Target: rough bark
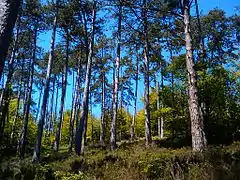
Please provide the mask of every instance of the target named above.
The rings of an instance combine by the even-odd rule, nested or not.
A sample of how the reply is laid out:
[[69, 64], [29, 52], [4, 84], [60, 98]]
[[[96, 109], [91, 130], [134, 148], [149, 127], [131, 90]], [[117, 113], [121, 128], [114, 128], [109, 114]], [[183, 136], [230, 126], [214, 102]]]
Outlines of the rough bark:
[[1, 6], [0, 13], [0, 56], [0, 78], [1, 78], [4, 67], [5, 60], [9, 46], [10, 42], [10, 39], [12, 35], [13, 30], [17, 17], [19, 9], [21, 2], [21, 0], [0, 0], [0, 8]]
[[34, 151], [32, 159], [33, 162], [39, 162], [40, 158], [40, 151], [42, 138], [43, 132], [44, 123], [45, 121], [46, 109], [49, 96], [50, 81], [52, 69], [54, 52], [55, 41], [56, 35], [57, 25], [58, 9], [58, 5], [59, 1], [57, 0], [56, 4], [57, 4], [56, 14], [54, 19], [52, 36], [51, 39], [50, 48], [50, 52], [48, 62], [47, 72], [46, 76], [46, 80], [44, 90], [42, 105], [41, 112], [41, 116], [39, 120], [38, 126], [38, 130], [36, 140]]
[[190, 24], [190, 6], [185, 6], [184, 9], [184, 20], [185, 28], [184, 33], [185, 31], [186, 52], [186, 61], [188, 76], [188, 90], [189, 100], [188, 98], [190, 116], [191, 122], [192, 145], [193, 150], [196, 151], [203, 151], [207, 144], [205, 135], [203, 127], [203, 120], [201, 114], [201, 110], [198, 99], [197, 79], [196, 74], [194, 67], [192, 44]]
[[118, 103], [118, 98], [119, 80], [119, 76], [120, 62], [121, 44], [121, 33], [122, 15], [122, 7], [120, 4], [119, 8], [118, 17], [118, 24], [117, 41], [117, 50], [116, 54], [115, 71], [114, 89], [113, 100], [113, 116], [111, 125], [111, 129], [110, 144], [111, 150], [115, 150], [117, 148], [116, 141], [116, 123], [117, 119]]
[[55, 142], [55, 143], [54, 149], [57, 153], [59, 149], [60, 138], [62, 125], [64, 117], [64, 108], [65, 100], [67, 85], [68, 68], [69, 54], [69, 33], [67, 29], [66, 30], [66, 56], [64, 65], [63, 78], [63, 84], [62, 88], [61, 101], [59, 115], [59, 119], [56, 133]]
[[94, 42], [95, 26], [96, 13], [95, 6], [95, 2], [94, 5], [92, 12], [92, 31], [91, 40], [89, 44], [88, 59], [86, 69], [86, 73], [84, 90], [82, 106], [82, 110], [80, 118], [80, 122], [77, 127], [76, 133], [75, 144], [75, 150], [76, 154], [81, 155], [79, 154], [83, 153], [85, 144], [84, 139], [85, 134], [86, 130], [85, 126], [86, 126], [88, 115], [89, 94], [89, 90], [91, 74], [92, 59], [93, 55]]

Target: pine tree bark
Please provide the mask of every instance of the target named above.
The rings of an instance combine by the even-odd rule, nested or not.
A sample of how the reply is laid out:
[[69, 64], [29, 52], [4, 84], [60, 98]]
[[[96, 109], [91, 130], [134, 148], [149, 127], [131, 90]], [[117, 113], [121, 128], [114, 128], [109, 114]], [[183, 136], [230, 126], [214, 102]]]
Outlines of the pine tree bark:
[[68, 29], [65, 30], [66, 34], [66, 57], [64, 66], [63, 79], [62, 93], [61, 97], [61, 101], [59, 115], [59, 120], [56, 133], [55, 144], [54, 149], [57, 153], [59, 149], [60, 138], [62, 125], [64, 117], [64, 108], [65, 100], [67, 85], [68, 68], [69, 54], [69, 34]]
[[135, 87], [134, 102], [134, 109], [132, 122], [131, 127], [131, 140], [134, 140], [135, 138], [135, 125], [137, 110], [137, 106], [138, 90], [138, 86], [139, 70], [139, 64], [138, 53], [138, 49], [136, 48], [136, 72]]
[[56, 12], [56, 13], [53, 25], [53, 29], [50, 46], [50, 52], [48, 62], [47, 72], [46, 76], [46, 80], [44, 90], [42, 105], [41, 112], [41, 116], [39, 120], [38, 126], [38, 130], [36, 140], [34, 151], [32, 159], [33, 162], [39, 162], [40, 158], [40, 151], [44, 125], [46, 113], [47, 104], [49, 96], [49, 92], [51, 75], [53, 62], [54, 51], [55, 41], [56, 35], [57, 25], [58, 9], [59, 1], [57, 0], [56, 5], [57, 3]]
[[117, 148], [116, 141], [116, 123], [117, 119], [118, 103], [118, 98], [119, 80], [119, 75], [121, 52], [121, 33], [122, 15], [122, 7], [120, 4], [119, 8], [118, 17], [118, 23], [117, 40], [117, 49], [116, 56], [115, 73], [114, 87], [113, 100], [113, 116], [111, 125], [111, 129], [110, 144], [111, 150], [115, 150]]
[[186, 61], [188, 76], [188, 90], [189, 100], [188, 98], [190, 116], [191, 122], [192, 145], [193, 150], [196, 151], [203, 151], [207, 144], [207, 143], [203, 127], [203, 120], [201, 114], [201, 109], [199, 105], [198, 96], [197, 82], [196, 73], [194, 67], [192, 44], [190, 22], [190, 6], [186, 5], [185, 4], [184, 11], [185, 36], [186, 48]]
[[151, 129], [150, 113], [150, 109], [149, 90], [149, 85], [150, 87], [149, 78], [149, 47], [148, 32], [148, 28], [147, 9], [147, 1], [145, 0], [143, 0], [143, 5], [144, 7], [142, 11], [143, 16], [144, 32], [144, 99], [145, 117], [145, 130], [146, 146], [150, 146], [150, 145], [152, 142]]
[[18, 13], [21, 2], [21, 0], [0, 0], [0, 8], [1, 6], [0, 13], [0, 78], [1, 80], [3, 70], [4, 68], [5, 59], [7, 54], [10, 43], [10, 41], [15, 23], [17, 18]]
[[82, 110], [80, 118], [80, 122], [77, 127], [76, 133], [75, 144], [75, 153], [79, 155], [84, 152], [84, 145], [85, 147], [84, 137], [86, 132], [86, 128], [85, 128], [87, 121], [88, 117], [88, 113], [89, 95], [89, 90], [91, 74], [92, 59], [93, 55], [94, 42], [95, 26], [96, 12], [95, 1], [94, 3], [92, 13], [92, 33], [90, 42], [89, 47], [87, 64], [86, 69], [86, 74], [84, 90], [82, 106], [83, 109]]

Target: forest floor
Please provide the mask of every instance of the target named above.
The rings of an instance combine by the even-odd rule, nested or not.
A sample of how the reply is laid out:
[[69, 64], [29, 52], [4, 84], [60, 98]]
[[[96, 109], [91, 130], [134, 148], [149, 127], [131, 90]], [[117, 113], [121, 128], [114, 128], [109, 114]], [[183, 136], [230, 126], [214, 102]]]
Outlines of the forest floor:
[[0, 179], [22, 179], [26, 180], [37, 179], [62, 179], [66, 180], [89, 179], [104, 179], [108, 180], [115, 179], [128, 179], [126, 180], [137, 179], [179, 179], [177, 180], [190, 179], [196, 180], [215, 179], [219, 180], [226, 179], [240, 179], [240, 142], [234, 142], [233, 144], [226, 146], [222, 145], [214, 146], [210, 146], [206, 152], [200, 153], [192, 152], [191, 147], [171, 148], [167, 147], [163, 140], [154, 140], [152, 146], [148, 148], [145, 147], [145, 141], [142, 139], [132, 142], [121, 142], [117, 150], [113, 152], [107, 149], [96, 147], [89, 147], [83, 156], [69, 155], [66, 147], [61, 147], [61, 150], [57, 154], [48, 149], [45, 149], [40, 164], [32, 164], [30, 156], [23, 160], [19, 160], [17, 157], [5, 158], [7, 157], [1, 159], [1, 164]]

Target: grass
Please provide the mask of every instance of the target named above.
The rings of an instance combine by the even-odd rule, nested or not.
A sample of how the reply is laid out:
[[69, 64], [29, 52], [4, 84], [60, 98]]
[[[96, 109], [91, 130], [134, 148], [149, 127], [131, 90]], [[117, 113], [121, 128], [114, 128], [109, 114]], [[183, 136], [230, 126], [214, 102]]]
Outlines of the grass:
[[154, 145], [146, 149], [144, 140], [140, 138], [140, 140], [133, 142], [126, 141], [119, 144], [119, 148], [113, 152], [109, 150], [98, 148], [93, 148], [86, 149], [84, 156], [68, 156], [66, 148], [62, 147], [59, 153], [53, 153], [50, 151], [44, 151], [47, 153], [43, 153], [42, 163], [38, 165], [32, 165], [29, 157], [21, 161], [16, 158], [12, 158], [2, 163], [0, 179], [5, 179], [10, 177], [13, 179], [65, 179], [104, 179], [108, 180], [115, 179], [167, 179], [176, 179], [183, 180], [187, 179], [200, 180], [211, 179], [215, 180], [228, 179], [240, 179], [240, 143], [236, 142], [228, 146], [218, 145], [220, 146], [210, 146], [207, 152], [201, 153], [196, 153], [192, 152], [190, 147], [174, 148], [164, 148], [160, 145], [167, 144], [162, 140], [154, 139]]

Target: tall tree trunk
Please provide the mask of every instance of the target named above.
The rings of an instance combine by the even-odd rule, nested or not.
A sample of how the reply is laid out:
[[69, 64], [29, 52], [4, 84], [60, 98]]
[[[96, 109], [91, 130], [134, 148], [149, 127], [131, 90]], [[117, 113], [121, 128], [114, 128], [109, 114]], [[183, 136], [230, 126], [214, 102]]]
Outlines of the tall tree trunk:
[[49, 89], [51, 76], [53, 61], [54, 51], [55, 41], [56, 35], [57, 25], [58, 9], [59, 1], [57, 0], [56, 5], [56, 13], [53, 25], [53, 29], [50, 48], [50, 52], [48, 62], [47, 72], [46, 76], [46, 80], [44, 90], [42, 106], [41, 111], [41, 116], [39, 120], [38, 126], [38, 130], [36, 140], [36, 142], [32, 159], [33, 162], [39, 162], [40, 158], [40, 153], [41, 143], [43, 131], [44, 124], [46, 112], [46, 110], [49, 94]]
[[43, 86], [41, 85], [40, 89], [40, 93], [38, 101], [38, 104], [36, 116], [35, 120], [37, 121], [39, 116], [40, 108], [41, 104], [41, 100], [43, 92]]
[[75, 90], [73, 98], [73, 102], [72, 111], [70, 119], [69, 128], [69, 142], [68, 151], [70, 155], [72, 152], [73, 143], [74, 135], [74, 125], [76, 117], [78, 113], [77, 114], [78, 108], [77, 110], [79, 92], [80, 88], [80, 73], [81, 67], [80, 69], [81, 65], [81, 58], [79, 58], [78, 63], [78, 67], [76, 79], [75, 84]]
[[147, 1], [145, 0], [143, 2], [143, 6], [144, 6], [142, 14], [143, 14], [144, 32], [144, 71], [144, 99], [145, 117], [145, 130], [146, 146], [148, 146], [150, 145], [152, 141], [151, 130], [150, 111], [150, 107], [149, 92], [149, 85], [150, 87], [149, 78], [149, 49], [148, 32], [148, 28], [147, 9]]
[[50, 121], [49, 130], [48, 128], [49, 134], [54, 125], [54, 98], [55, 92], [56, 78], [56, 73], [53, 78], [53, 83], [52, 81], [53, 87], [51, 100], [50, 115]]
[[101, 73], [102, 81], [102, 99], [101, 114], [100, 130], [100, 144], [101, 146], [105, 146], [105, 141], [104, 143], [105, 135], [105, 73], [103, 59], [103, 48], [102, 50], [102, 69]]
[[59, 89], [59, 85], [60, 81], [57, 76], [56, 79], [56, 91], [57, 89], [55, 101], [54, 116], [54, 121], [55, 123], [57, 119], [57, 115], [58, 101]]
[[27, 92], [26, 110], [26, 115], [25, 113], [24, 118], [23, 128], [22, 130], [20, 139], [19, 144], [19, 154], [21, 158], [23, 158], [25, 153], [26, 138], [27, 134], [29, 118], [31, 102], [32, 98], [33, 83], [34, 71], [34, 67], [36, 60], [37, 41], [37, 26], [35, 25], [36, 26], [34, 32], [34, 45], [32, 61], [31, 63], [30, 76]]
[[55, 144], [54, 149], [57, 153], [59, 149], [60, 138], [62, 125], [62, 123], [64, 115], [64, 108], [65, 100], [67, 85], [68, 68], [69, 54], [69, 34], [68, 29], [65, 30], [66, 34], [66, 57], [64, 66], [63, 79], [62, 93], [61, 98], [61, 104], [59, 114], [59, 120], [56, 133]]
[[76, 142], [76, 135], [79, 124], [79, 117], [81, 116], [82, 106], [81, 101], [82, 103], [82, 92], [81, 87], [81, 83], [79, 80], [79, 91], [77, 99], [77, 103], [76, 107], [77, 105], [76, 118], [75, 116], [76, 120], [76, 124], [74, 134], [75, 132], [75, 144]]
[[[158, 77], [156, 77], [156, 86], [157, 100], [157, 110], [160, 110], [160, 91], [159, 86]], [[158, 135], [161, 139], [161, 117], [159, 116], [157, 117], [158, 127]]]
[[[164, 115], [162, 115], [160, 119], [160, 138], [163, 138], [164, 136], [164, 127], [163, 129], [164, 123], [164, 118], [165, 120]], [[163, 65], [161, 62], [161, 73], [160, 71], [161, 77], [161, 89], [163, 93], [164, 86], [164, 82], [163, 69]], [[164, 105], [163, 100], [160, 104], [163, 109]], [[159, 101], [160, 103], [160, 94], [158, 94]]]
[[0, 58], [0, 78], [1, 78], [4, 67], [5, 60], [8, 50], [14, 26], [17, 18], [18, 12], [21, 2], [21, 0], [0, 0], [0, 8], [1, 6], [0, 15]]
[[76, 154], [80, 155], [82, 152], [83, 154], [85, 142], [84, 141], [84, 137], [86, 129], [85, 126], [87, 122], [88, 117], [88, 113], [89, 95], [89, 89], [91, 74], [92, 58], [93, 54], [94, 42], [95, 24], [96, 15], [95, 8], [95, 3], [94, 1], [94, 6], [92, 12], [92, 31], [91, 40], [89, 45], [88, 58], [86, 69], [86, 75], [85, 82], [83, 99], [82, 106], [82, 111], [80, 119], [80, 123], [78, 125], [76, 133], [75, 144], [75, 148]]
[[131, 127], [131, 140], [134, 140], [135, 138], [135, 123], [137, 111], [137, 106], [138, 90], [138, 86], [139, 70], [139, 63], [138, 54], [138, 50], [136, 47], [136, 72], [135, 87], [134, 102], [134, 110], [132, 122]]
[[16, 110], [14, 116], [13, 123], [11, 129], [11, 135], [10, 140], [11, 138], [11, 144], [13, 144], [14, 139], [15, 135], [16, 123], [17, 120], [19, 115], [19, 111], [21, 96], [22, 84], [22, 80], [20, 80], [18, 84], [19, 89], [18, 89], [17, 104]]
[[193, 53], [192, 46], [191, 42], [192, 42], [191, 36], [190, 19], [190, 6], [186, 5], [185, 4], [184, 11], [185, 36], [186, 46], [186, 62], [188, 74], [188, 90], [189, 100], [188, 98], [190, 116], [191, 122], [192, 143], [192, 147], [194, 151], [203, 151], [207, 144], [207, 143], [203, 127], [203, 120], [201, 114], [201, 109], [199, 105], [198, 96], [197, 82], [196, 73], [194, 67]]
[[111, 150], [115, 150], [117, 148], [116, 141], [116, 126], [118, 107], [118, 98], [119, 80], [119, 71], [120, 67], [121, 43], [121, 33], [122, 15], [122, 5], [119, 6], [118, 19], [118, 23], [117, 40], [117, 49], [116, 56], [115, 73], [114, 87], [113, 102], [113, 116], [111, 126], [111, 131], [110, 142]]
[[93, 147], [94, 143], [94, 128], [93, 121], [92, 106], [92, 93], [90, 93], [90, 99], [89, 97], [90, 101], [89, 105], [90, 107], [90, 113], [91, 127], [91, 144]]

